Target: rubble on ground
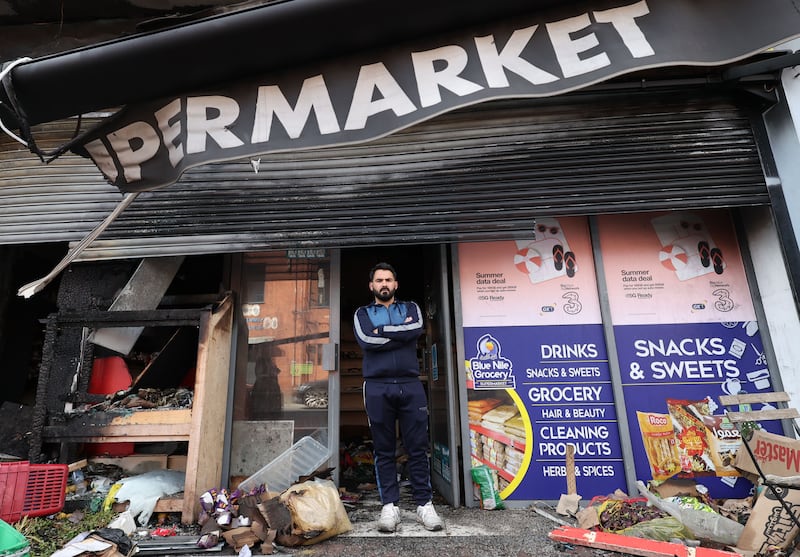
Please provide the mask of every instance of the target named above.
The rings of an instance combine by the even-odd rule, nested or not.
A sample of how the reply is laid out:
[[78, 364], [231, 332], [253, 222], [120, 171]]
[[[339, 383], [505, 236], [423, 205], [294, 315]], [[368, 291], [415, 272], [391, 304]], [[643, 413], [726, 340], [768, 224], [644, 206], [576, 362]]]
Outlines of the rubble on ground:
[[[122, 501], [113, 487], [125, 485], [125, 473], [113, 466], [86, 462], [69, 477], [68, 502], [75, 510], [48, 519], [79, 521], [83, 513], [115, 509], [114, 518], [101, 528], [87, 530], [64, 545], [65, 555], [128, 556], [132, 550], [141, 555], [160, 555], [178, 548], [217, 551], [224, 547], [253, 554], [270, 554], [281, 548], [296, 548], [320, 543], [352, 529], [351, 517], [375, 510], [361, 507], [365, 494], [376, 492], [369, 443], [355, 443], [345, 447], [342, 461], [348, 469], [342, 471], [342, 487], [337, 488], [331, 479], [332, 469], [324, 469], [298, 479], [292, 486], [281, 492], [270, 492], [264, 484], [248, 491], [211, 486], [199, 499], [201, 511], [197, 524], [180, 524], [180, 513], [141, 513], [134, 496], [122, 492]], [[746, 557], [781, 557], [794, 551], [800, 529], [768, 487], [747, 469], [753, 464], [743, 463], [740, 472], [755, 484], [751, 495], [743, 499], [715, 499], [705, 486], [691, 479], [671, 478], [637, 483], [639, 493], [598, 494], [587, 500], [574, 493], [569, 500], [576, 504], [573, 509], [555, 508], [538, 503], [531, 508], [556, 524], [548, 536], [557, 547], [567, 548], [579, 545], [626, 554], [656, 556], [689, 555], [696, 557], [720, 557], [738, 555]], [[791, 509], [800, 508], [800, 480], [790, 468], [778, 469], [772, 464], [767, 479], [785, 484], [782, 491]], [[133, 477], [157, 486], [150, 496], [177, 491], [176, 474], [150, 471]], [[475, 512], [505, 512], [502, 505], [485, 505]], [[77, 552], [83, 545], [97, 548], [91, 552]], [[497, 476], [488, 468], [476, 476]], [[152, 490], [136, 488], [130, 493], [146, 494]], [[793, 446], [799, 442], [781, 438], [776, 440]], [[476, 499], [480, 492], [476, 482]]]

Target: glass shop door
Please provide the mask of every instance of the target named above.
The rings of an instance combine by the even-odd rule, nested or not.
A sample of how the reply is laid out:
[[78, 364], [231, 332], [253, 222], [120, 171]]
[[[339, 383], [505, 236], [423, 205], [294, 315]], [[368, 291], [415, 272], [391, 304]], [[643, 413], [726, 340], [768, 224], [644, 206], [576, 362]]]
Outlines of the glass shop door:
[[[254, 475], [298, 442], [304, 446], [318, 447], [302, 438], [310, 437], [328, 449], [336, 442], [328, 433], [339, 425], [329, 421], [329, 381], [333, 353], [331, 349], [331, 263], [329, 250], [315, 248], [246, 253], [242, 255], [240, 273], [242, 318], [246, 324], [246, 366], [239, 366], [235, 380], [230, 452], [230, 480], [232, 486]], [[337, 414], [331, 413], [335, 423]]]

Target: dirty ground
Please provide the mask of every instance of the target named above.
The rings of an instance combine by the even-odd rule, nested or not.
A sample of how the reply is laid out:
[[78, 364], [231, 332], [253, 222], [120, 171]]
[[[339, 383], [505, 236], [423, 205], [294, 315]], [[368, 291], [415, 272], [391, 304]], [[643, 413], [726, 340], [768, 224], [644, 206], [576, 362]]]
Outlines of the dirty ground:
[[[373, 557], [413, 556], [421, 551], [428, 555], [462, 557], [586, 557], [610, 555], [620, 555], [619, 553], [557, 543], [548, 538], [548, 533], [560, 525], [530, 509], [485, 511], [478, 508], [452, 508], [437, 497], [434, 502], [445, 524], [444, 531], [429, 532], [416, 522], [415, 507], [408, 490], [403, 489], [401, 503], [402, 521], [396, 533], [386, 534], [377, 531], [376, 524], [381, 507], [375, 491], [365, 493], [358, 502], [345, 505], [354, 530], [313, 545], [301, 547], [275, 547], [272, 555], [292, 555], [314, 557], [351, 557], [359, 555]], [[236, 555], [232, 548], [226, 547], [220, 552], [210, 553], [214, 555]], [[159, 555], [209, 555], [208, 551], [192, 553], [162, 553]]]

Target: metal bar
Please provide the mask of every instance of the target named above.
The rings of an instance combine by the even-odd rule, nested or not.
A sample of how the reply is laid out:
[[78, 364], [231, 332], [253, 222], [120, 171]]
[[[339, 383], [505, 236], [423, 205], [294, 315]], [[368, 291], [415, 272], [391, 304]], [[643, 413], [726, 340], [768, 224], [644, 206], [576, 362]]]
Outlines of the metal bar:
[[66, 312], [58, 314], [56, 318], [58, 325], [63, 327], [86, 326], [133, 326], [137, 325], [150, 326], [176, 326], [197, 325], [204, 310], [192, 309], [170, 309], [168, 310], [136, 310], [108, 312], [109, 311]]
[[787, 512], [790, 518], [799, 529], [800, 527], [800, 519], [795, 513], [792, 508], [792, 505], [786, 501], [783, 496], [773, 483], [766, 480], [766, 477], [761, 468], [749, 444], [743, 434], [742, 439], [742, 443], [745, 447], [763, 484], [768, 488], [773, 495], [780, 503], [785, 512]]

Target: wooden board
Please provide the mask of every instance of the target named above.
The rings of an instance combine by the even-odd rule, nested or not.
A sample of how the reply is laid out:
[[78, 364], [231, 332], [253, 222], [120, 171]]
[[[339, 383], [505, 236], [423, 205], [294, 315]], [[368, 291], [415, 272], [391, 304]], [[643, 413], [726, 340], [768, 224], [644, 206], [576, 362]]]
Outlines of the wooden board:
[[106, 425], [111, 426], [126, 426], [140, 425], [144, 426], [153, 425], [179, 425], [191, 423], [191, 409], [184, 409], [156, 410], [150, 410], [136, 411], [129, 414], [116, 415], [110, 414], [112, 420]]
[[62, 424], [44, 427], [44, 433], [47, 438], [58, 439], [63, 442], [72, 442], [77, 441], [89, 443], [112, 442], [116, 441], [137, 442], [188, 441], [191, 430], [192, 409], [176, 409], [172, 410], [144, 410], [121, 413], [102, 412], [79, 415]]
[[800, 417], [798, 410], [793, 408], [788, 408], [784, 409], [767, 409], [755, 411], [744, 411], [740, 412], [730, 411], [725, 414], [732, 423], [739, 423], [751, 421], [761, 422], [762, 421], [788, 419], [794, 419]]
[[571, 444], [568, 444], [566, 450], [566, 468], [567, 490], [567, 494], [572, 495], [577, 494], [575, 468], [574, 451], [575, 447]]
[[178, 513], [183, 511], [184, 498], [180, 497], [170, 497], [168, 498], [162, 498], [157, 501], [154, 509], [154, 513]]
[[731, 395], [722, 395], [718, 398], [723, 406], [730, 406], [740, 404], [744, 404], [774, 402], [788, 402], [790, 398], [788, 393], [781, 391], [776, 392], [750, 393]]
[[174, 470], [186, 471], [187, 465], [187, 455], [169, 455], [167, 458], [167, 469]]
[[227, 296], [213, 311], [203, 315], [200, 325], [194, 397], [194, 410], [192, 417], [182, 517], [183, 523], [195, 523], [199, 513], [199, 497], [204, 491], [218, 486], [222, 480], [222, 449], [224, 442], [228, 386], [231, 365], [232, 335], [235, 309], [232, 296]]
[[562, 526], [550, 532], [547, 536], [556, 541], [646, 557], [741, 557], [741, 554], [732, 552], [700, 547], [689, 547], [682, 544], [645, 539], [606, 532], [602, 532], [567, 526]]
[[[179, 496], [172, 497], [167, 497], [158, 499], [154, 508], [154, 514], [161, 513], [178, 513], [182, 512], [184, 498]], [[112, 510], [117, 513], [121, 513], [128, 509], [131, 504], [127, 501], [114, 503], [112, 506]]]

